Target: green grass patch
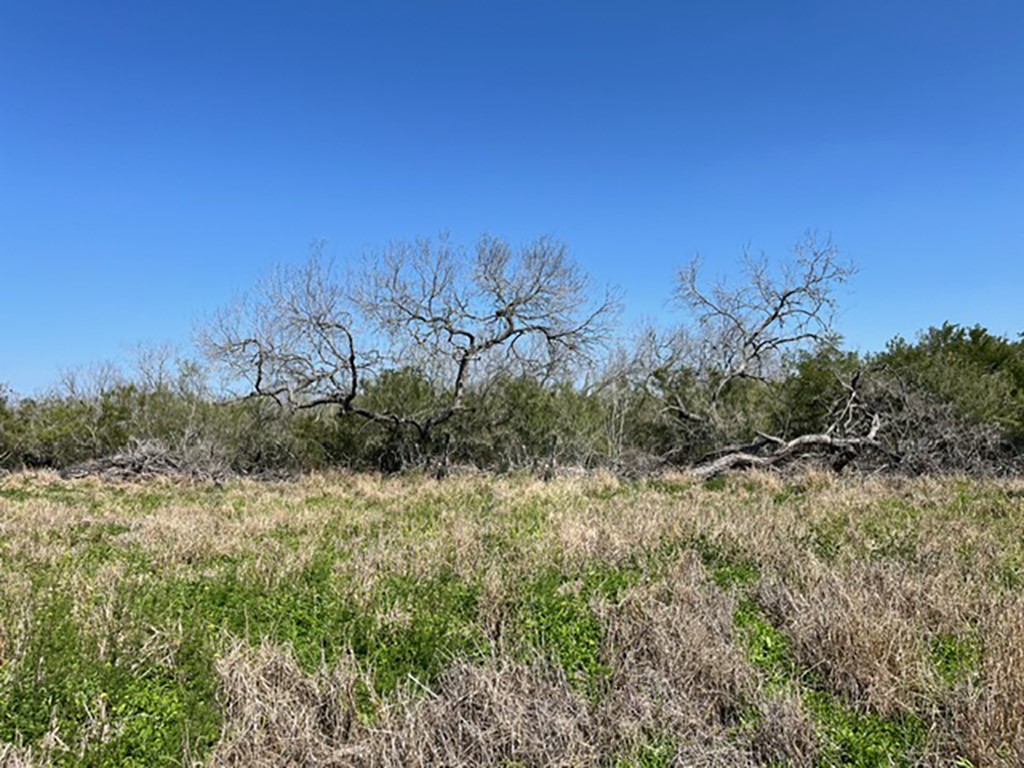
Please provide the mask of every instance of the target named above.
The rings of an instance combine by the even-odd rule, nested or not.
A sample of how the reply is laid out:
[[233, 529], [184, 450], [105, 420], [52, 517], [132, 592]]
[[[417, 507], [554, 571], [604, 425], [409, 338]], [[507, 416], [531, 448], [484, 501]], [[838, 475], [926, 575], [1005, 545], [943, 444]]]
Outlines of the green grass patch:
[[710, 571], [712, 578], [717, 585], [723, 588], [737, 587], [752, 584], [760, 578], [760, 571], [756, 563], [745, 556], [736, 545], [728, 541], [710, 539], [700, 534], [691, 541], [691, 546], [700, 556], [706, 568]]
[[715, 492], [720, 492], [726, 490], [728, 487], [728, 478], [723, 474], [705, 480], [702, 484], [704, 490]]
[[291, 551], [297, 551], [305, 540], [308, 538], [308, 533], [305, 527], [299, 527], [283, 523], [279, 523], [273, 528], [266, 532], [265, 537], [278, 542]]
[[[185, 748], [200, 753], [209, 749], [219, 736], [221, 718], [215, 707], [215, 681], [212, 648], [207, 637], [184, 626], [169, 653], [156, 655], [146, 651], [152, 636], [137, 625], [126, 626], [124, 631], [106, 639], [104, 644], [78, 626], [72, 618], [72, 596], [56, 592], [46, 603], [38, 605], [30, 628], [24, 655], [18, 663], [7, 665], [0, 677], [0, 740], [35, 744], [54, 728], [68, 748], [53, 755], [57, 765], [110, 766], [133, 765], [141, 766], [182, 765]], [[107, 738], [99, 738], [106, 728]]]
[[836, 516], [815, 521], [810, 524], [806, 546], [825, 563], [834, 563], [838, 558], [846, 543], [848, 522], [845, 518]]
[[24, 487], [0, 487], [0, 498], [20, 503], [37, 497], [36, 493]]
[[480, 589], [448, 573], [442, 573], [425, 579], [397, 576], [386, 579], [376, 589], [369, 608], [376, 617], [373, 622], [353, 621], [351, 647], [357, 659], [367, 663], [373, 674], [378, 693], [387, 693], [411, 678], [428, 687], [455, 658], [480, 658], [490, 649], [479, 622]]
[[772, 498], [772, 503], [777, 506], [781, 506], [793, 501], [798, 500], [806, 495], [806, 486], [791, 483], [786, 485], [782, 490], [775, 493]]
[[684, 495], [689, 491], [692, 486], [691, 482], [683, 481], [675, 481], [662, 478], [654, 477], [642, 481], [643, 487], [663, 495], [674, 496]]
[[548, 568], [534, 578], [515, 585], [518, 595], [512, 609], [513, 625], [518, 641], [540, 652], [561, 666], [574, 686], [592, 697], [599, 696], [611, 670], [602, 656], [604, 628], [592, 605], [593, 601], [598, 600], [614, 603], [630, 588], [644, 581], [649, 577], [642, 565], [646, 558], [639, 557], [623, 567], [601, 562], [592, 562], [580, 569], [567, 571], [554, 567]]
[[892, 499], [881, 502], [879, 509], [868, 515], [860, 522], [859, 531], [862, 542], [859, 555], [872, 560], [890, 559], [911, 563], [916, 562], [919, 537], [920, 509], [910, 505], [900, 499]]
[[1008, 591], [1015, 591], [1024, 586], [1024, 553], [1016, 552], [1004, 557], [996, 566], [992, 578], [998, 588]]
[[669, 768], [678, 751], [675, 741], [666, 736], [652, 737], [630, 750], [627, 755], [617, 758], [613, 764], [614, 768]]
[[148, 492], [142, 492], [131, 497], [132, 504], [134, 511], [144, 515], [154, 512], [163, 506], [173, 501], [175, 497], [168, 493]]
[[[796, 690], [814, 720], [821, 749], [819, 764], [823, 766], [848, 766], [852, 768], [873, 768], [877, 766], [909, 766], [917, 764], [917, 756], [925, 742], [926, 730], [920, 719], [911, 714], [894, 717], [884, 717], [875, 713], [862, 712], [846, 705], [835, 695], [819, 687], [821, 682], [812, 670], [802, 670], [795, 662], [789, 638], [769, 621], [751, 598], [744, 597], [733, 619], [743, 639], [747, 658], [760, 672], [769, 691], [790, 688]], [[958, 645], [956, 650], [945, 649], [946, 654], [952, 656], [960, 652]], [[752, 714], [751, 721], [756, 720], [756, 714]]]
[[943, 634], [933, 638], [929, 643], [929, 655], [941, 677], [951, 686], [968, 680], [977, 673], [981, 663], [982, 651], [981, 643], [974, 633], [966, 633], [961, 635], [951, 634]]
[[597, 695], [611, 670], [600, 656], [604, 634], [602, 624], [590, 605], [593, 589], [587, 585], [585, 579], [571, 578], [558, 569], [550, 568], [533, 580], [522, 585], [518, 604], [514, 610], [514, 625], [520, 640], [560, 664], [573, 684], [590, 695]]
[[791, 643], [787, 636], [768, 621], [751, 597], [744, 597], [734, 613], [734, 623], [743, 639], [747, 660], [759, 670], [770, 689], [778, 689], [792, 682], [798, 675], [798, 670], [793, 658]]
[[872, 713], [860, 712], [840, 702], [835, 696], [823, 691], [806, 691], [803, 697], [804, 703], [813, 716], [820, 733], [822, 752], [818, 763], [825, 766], [847, 766], [851, 768], [875, 768], [879, 766], [912, 766], [918, 764], [918, 756], [925, 742], [926, 728], [920, 720], [912, 715], [885, 717]]
[[512, 541], [517, 543], [533, 541], [541, 538], [550, 529], [550, 519], [549, 512], [539, 501], [529, 503], [519, 503], [510, 508], [502, 519], [502, 523]]
[[246, 576], [237, 564], [230, 564], [218, 575], [173, 583], [144, 598], [141, 612], [156, 621], [190, 622], [243, 638], [255, 646], [265, 641], [291, 647], [300, 666], [309, 673], [350, 653], [371, 670], [379, 694], [386, 694], [411, 677], [429, 686], [453, 658], [480, 655], [487, 647], [478, 619], [479, 588], [446, 573], [420, 579], [394, 575], [379, 582], [368, 598], [360, 596], [343, 575], [335, 574], [331, 557], [321, 556], [296, 575], [273, 585], [261, 585]]
[[69, 506], [87, 505], [94, 509], [100, 507], [100, 501], [91, 489], [84, 488], [54, 482], [44, 485], [36, 484], [31, 487], [23, 485], [0, 488], [0, 497], [20, 503], [35, 500], [45, 500]]
[[[56, 725], [69, 753], [57, 763], [80, 765], [181, 765], [186, 748], [192, 756], [204, 754], [219, 736], [220, 716], [216, 708], [215, 658], [227, 637], [242, 637], [254, 646], [265, 640], [291, 648], [301, 667], [309, 673], [350, 653], [371, 674], [377, 697], [413, 680], [429, 687], [455, 659], [480, 658], [490, 650], [479, 621], [480, 588], [445, 571], [422, 578], [395, 574], [384, 578], [367, 594], [354, 590], [343, 575], [335, 574], [331, 552], [323, 552], [301, 571], [274, 584], [258, 584], [239, 563], [228, 562], [217, 572], [199, 577], [131, 584], [86, 598], [59, 591], [54, 573], [38, 571], [38, 593], [54, 596], [36, 607], [20, 662], [0, 667], [0, 740], [35, 744]], [[93, 637], [75, 622], [75, 602], [106, 614], [103, 637]], [[107, 726], [105, 741], [95, 735]], [[162, 650], [153, 654], [154, 637]]]
[[326, 509], [335, 510], [344, 508], [346, 502], [344, 498], [336, 494], [324, 492], [308, 496], [303, 500], [302, 505], [309, 509]]

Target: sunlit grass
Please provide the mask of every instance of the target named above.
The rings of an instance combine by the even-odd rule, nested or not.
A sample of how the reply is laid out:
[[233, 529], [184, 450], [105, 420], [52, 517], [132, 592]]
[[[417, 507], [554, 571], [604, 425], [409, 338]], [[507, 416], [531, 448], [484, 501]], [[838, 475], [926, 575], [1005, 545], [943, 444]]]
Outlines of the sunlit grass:
[[1024, 760], [1024, 650], [1024, 497], [1020, 484], [943, 480], [838, 479], [821, 473], [788, 480], [768, 475], [739, 476], [702, 484], [681, 476], [629, 482], [602, 474], [541, 482], [527, 476], [426, 479], [326, 473], [292, 482], [106, 484], [28, 472], [0, 479], [0, 764], [85, 765], [283, 764], [296, 748], [338, 764], [664, 765], [710, 760], [716, 764], [809, 765], [1012, 765]]

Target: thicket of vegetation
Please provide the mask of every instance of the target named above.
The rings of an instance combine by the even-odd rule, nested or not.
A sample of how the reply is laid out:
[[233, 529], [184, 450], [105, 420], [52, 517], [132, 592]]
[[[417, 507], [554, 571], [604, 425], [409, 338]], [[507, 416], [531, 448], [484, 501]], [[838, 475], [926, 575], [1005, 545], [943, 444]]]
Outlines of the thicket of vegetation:
[[977, 327], [950, 325], [927, 329], [913, 342], [897, 337], [882, 351], [864, 356], [845, 350], [832, 325], [837, 290], [853, 273], [833, 245], [808, 237], [784, 265], [748, 258], [737, 281], [707, 285], [696, 261], [680, 271], [674, 288], [679, 323], [664, 330], [638, 330], [629, 341], [612, 341], [618, 301], [612, 293], [597, 294], [561, 244], [543, 239], [517, 251], [498, 239], [483, 239], [472, 252], [441, 241], [394, 245], [353, 271], [341, 271], [317, 250], [303, 267], [281, 271], [202, 328], [199, 361], [176, 360], [168, 353], [149, 353], [135, 371], [72, 377], [44, 397], [21, 397], [0, 389], [0, 467], [177, 471], [195, 474], [260, 473], [339, 467], [390, 472], [417, 466], [443, 475], [456, 465], [501, 470], [532, 468], [547, 474], [568, 465], [638, 473], [657, 468], [689, 466], [708, 477], [735, 467], [776, 466], [807, 457], [833, 466], [918, 473], [933, 471], [1000, 472], [1018, 468], [1024, 440], [1024, 338], [1010, 339]]

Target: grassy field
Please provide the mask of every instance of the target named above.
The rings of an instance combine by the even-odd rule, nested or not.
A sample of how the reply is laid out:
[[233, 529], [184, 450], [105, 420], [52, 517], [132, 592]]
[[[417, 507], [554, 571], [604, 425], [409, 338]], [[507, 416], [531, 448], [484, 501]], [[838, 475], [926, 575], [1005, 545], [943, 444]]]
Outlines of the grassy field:
[[128, 485], [22, 473], [0, 479], [0, 765], [616, 766], [1024, 765], [1024, 484], [941, 480], [889, 480], [739, 476], [700, 484], [682, 477], [630, 482], [603, 475], [541, 483], [527, 477], [430, 479], [334, 475], [283, 483], [232, 482], [222, 486], [158, 481]]

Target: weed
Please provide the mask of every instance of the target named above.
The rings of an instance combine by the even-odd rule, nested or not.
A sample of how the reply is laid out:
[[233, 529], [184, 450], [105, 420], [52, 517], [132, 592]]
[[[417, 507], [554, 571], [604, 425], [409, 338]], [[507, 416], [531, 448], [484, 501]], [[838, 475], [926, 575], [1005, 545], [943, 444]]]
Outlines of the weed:
[[10, 488], [0, 488], [0, 497], [15, 502], [24, 502], [33, 498], [37, 498], [37, 494], [24, 487], [12, 487]]
[[844, 519], [839, 517], [829, 517], [821, 520], [817, 520], [811, 523], [807, 542], [811, 551], [827, 563], [835, 563], [843, 547], [848, 522]]
[[[818, 686], [821, 682], [812, 670], [801, 670], [794, 660], [790, 639], [769, 622], [752, 599], [744, 598], [738, 607], [735, 616], [735, 623], [745, 639], [747, 658], [762, 674], [769, 691], [795, 690], [812, 716], [820, 735], [821, 761], [822, 765], [837, 765], [865, 768], [882, 765], [915, 765], [915, 755], [925, 743], [925, 729], [921, 720], [910, 714], [888, 717], [858, 711], [845, 705], [834, 695]], [[748, 712], [745, 722], [746, 729], [755, 728], [760, 720], [759, 711]]]
[[788, 484], [780, 491], [774, 494], [772, 498], [773, 505], [781, 506], [793, 500], [802, 498], [806, 493], [806, 488], [798, 484]]
[[357, 634], [352, 645], [357, 658], [366, 661], [373, 674], [379, 693], [388, 693], [411, 678], [421, 685], [431, 685], [454, 659], [481, 658], [489, 649], [478, 622], [479, 590], [475, 585], [465, 583], [450, 573], [441, 573], [426, 579], [398, 576], [387, 578], [379, 585], [368, 607], [377, 618], [373, 623], [355, 623]]
[[560, 570], [551, 568], [532, 581], [523, 586], [515, 620], [520, 637], [530, 646], [548, 655], [562, 667], [573, 683], [589, 693], [596, 694], [601, 684], [611, 671], [601, 658], [603, 630], [600, 620], [589, 605], [590, 591], [583, 581], [567, 578]]
[[254, 645], [266, 641], [290, 645], [304, 668], [314, 669], [323, 661], [331, 662], [341, 656], [346, 648], [347, 629], [362, 620], [360, 608], [340, 588], [333, 578], [332, 563], [323, 558], [315, 560], [297, 574], [274, 585], [264, 585], [248, 579], [237, 563], [226, 563], [221, 572], [209, 576], [164, 582], [140, 597], [136, 610], [155, 623], [178, 622], [208, 627], [249, 639]]
[[618, 758], [614, 764], [614, 768], [669, 768], [677, 753], [677, 747], [673, 739], [665, 736], [652, 737], [632, 749], [627, 756]]
[[768, 621], [752, 599], [748, 597], [741, 600], [735, 613], [734, 621], [744, 640], [747, 660], [761, 672], [770, 690], [783, 687], [795, 677], [797, 670], [792, 655], [791, 644], [788, 637]]
[[883, 502], [881, 510], [865, 519], [860, 526], [864, 542], [862, 551], [866, 558], [875, 560], [892, 559], [907, 562], [916, 561], [919, 536], [918, 525], [920, 512], [897, 499]]
[[713, 541], [702, 535], [692, 539], [691, 546], [697, 551], [705, 565], [710, 571], [713, 579], [719, 587], [728, 588], [750, 584], [757, 581], [761, 574], [756, 563], [742, 555], [738, 547], [727, 541]]
[[549, 528], [549, 512], [540, 503], [516, 504], [508, 513], [503, 522], [507, 528], [512, 541], [521, 542], [539, 539]]
[[345, 501], [343, 497], [332, 493], [324, 492], [308, 496], [303, 500], [302, 505], [309, 509], [320, 510], [331, 510], [344, 507]]
[[705, 491], [720, 492], [726, 490], [728, 486], [728, 481], [726, 475], [719, 475], [708, 479], [703, 482], [703, 487]]
[[1001, 559], [996, 566], [993, 579], [998, 587], [1004, 590], [1011, 591], [1019, 590], [1024, 584], [1024, 553], [1015, 552]]
[[930, 656], [941, 677], [951, 686], [968, 680], [977, 672], [981, 661], [981, 646], [977, 636], [972, 633], [961, 635], [946, 633], [933, 637], [929, 643]]
[[279, 523], [267, 532], [266, 536], [270, 539], [280, 543], [290, 550], [296, 551], [308, 537], [308, 533], [304, 528], [291, 525], [284, 523]]
[[167, 493], [145, 492], [133, 497], [133, 505], [138, 512], [144, 515], [152, 513], [169, 503], [173, 500], [173, 496]]
[[212, 650], [205, 639], [186, 629], [165, 657], [147, 655], [153, 637], [127, 626], [116, 647], [101, 654], [99, 640], [79, 627], [72, 618], [72, 596], [58, 593], [46, 603], [38, 606], [22, 660], [6, 670], [0, 682], [0, 740], [34, 742], [54, 733], [67, 745], [78, 745], [77, 753], [71, 747], [55, 756], [60, 765], [181, 765], [185, 743], [200, 751], [209, 749], [219, 736], [220, 720], [214, 705]]
[[[661, 495], [674, 496], [678, 496], [686, 494], [691, 487], [690, 483], [679, 481], [670, 480], [663, 478], [650, 478], [644, 482], [644, 487]], [[709, 487], [706, 485], [714, 481], [710, 480], [705, 482], [705, 487]]]
[[878, 766], [910, 766], [918, 763], [916, 756], [924, 744], [926, 730], [921, 720], [910, 714], [887, 718], [876, 714], [860, 712], [843, 704], [829, 693], [821, 691], [808, 691], [804, 696], [805, 704], [814, 716], [822, 736], [822, 751], [821, 762], [826, 765], [840, 765], [852, 768], [874, 768]]
[[639, 583], [643, 577], [642, 573], [638, 566], [634, 564], [626, 567], [618, 567], [600, 563], [594, 563], [584, 568], [581, 577], [585, 593], [597, 595], [612, 603], [616, 602], [629, 588]]

